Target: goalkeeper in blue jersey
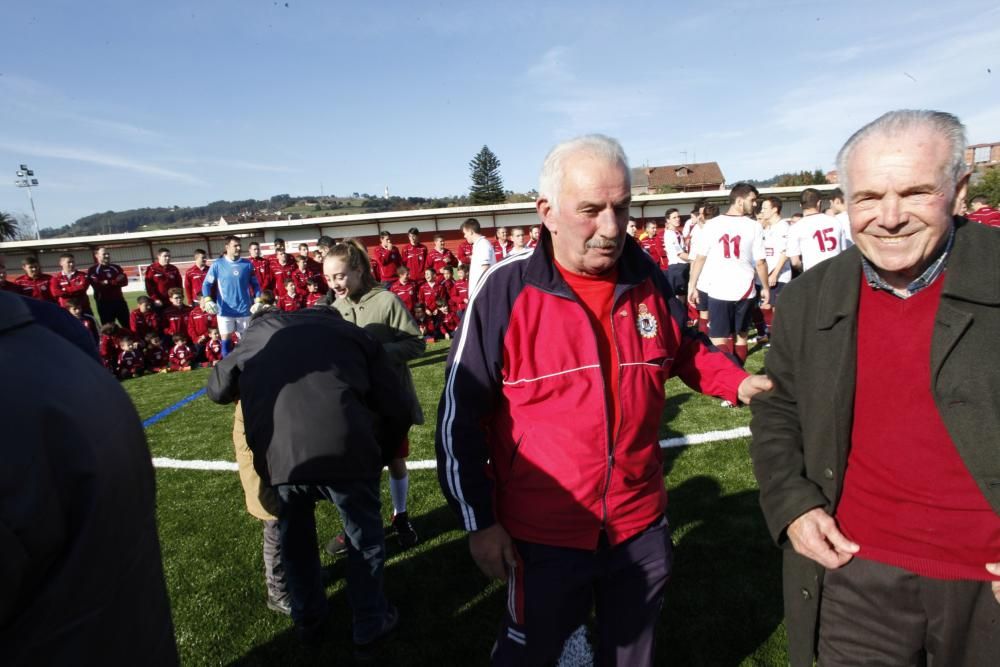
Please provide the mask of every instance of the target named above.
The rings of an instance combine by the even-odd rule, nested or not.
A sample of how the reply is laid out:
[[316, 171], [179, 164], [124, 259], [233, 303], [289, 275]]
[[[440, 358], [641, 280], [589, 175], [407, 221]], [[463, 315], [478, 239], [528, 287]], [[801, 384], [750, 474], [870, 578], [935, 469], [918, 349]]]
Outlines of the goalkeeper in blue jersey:
[[[253, 265], [248, 259], [240, 258], [241, 242], [237, 237], [231, 235], [226, 238], [225, 254], [212, 263], [202, 285], [203, 303], [202, 307], [206, 312], [217, 311], [218, 319], [218, 328], [222, 338], [222, 356], [227, 356], [232, 348], [231, 336], [235, 332], [241, 337], [248, 325], [254, 300], [260, 294], [261, 288], [257, 280]], [[216, 309], [211, 297], [213, 286], [217, 286], [219, 303]]]

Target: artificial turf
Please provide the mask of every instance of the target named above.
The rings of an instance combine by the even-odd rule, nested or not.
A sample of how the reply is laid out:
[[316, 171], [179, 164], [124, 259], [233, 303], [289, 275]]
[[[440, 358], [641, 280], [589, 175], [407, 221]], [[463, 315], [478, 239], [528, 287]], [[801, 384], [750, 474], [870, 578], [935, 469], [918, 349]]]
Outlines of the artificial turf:
[[[675, 565], [658, 630], [657, 665], [779, 665], [787, 663], [781, 615], [780, 552], [770, 543], [758, 505], [746, 438], [665, 450], [664, 479], [670, 494], [669, 516], [676, 546]], [[184, 665], [351, 664], [350, 617], [344, 586], [345, 561], [320, 554], [331, 579], [328, 588], [332, 614], [330, 640], [315, 649], [305, 649], [297, 642], [290, 619], [266, 609], [260, 523], [245, 512], [239, 477], [233, 472], [157, 469], [157, 489], [160, 538], [179, 651]], [[409, 513], [421, 540], [417, 547], [401, 552], [391, 534], [387, 539], [386, 594], [402, 613], [399, 630], [377, 650], [375, 665], [486, 665], [506, 598], [502, 584], [486, 580], [471, 561], [463, 531], [443, 499], [434, 470], [412, 470]], [[233, 406], [217, 406], [202, 396], [146, 429], [151, 455], [183, 459], [234, 460], [231, 438]], [[667, 383], [668, 402], [663, 415], [662, 438], [748, 425], [749, 410], [721, 408], [718, 400], [692, 393], [676, 379]], [[433, 460], [434, 419], [442, 385], [448, 343], [436, 343], [410, 364], [427, 423], [411, 429], [411, 460]], [[210, 371], [198, 368], [192, 372], [142, 377], [123, 383], [144, 420], [203, 387]], [[334, 507], [320, 504], [316, 513], [320, 545], [336, 533], [340, 525]], [[758, 348], [747, 363], [750, 371], [760, 370], [764, 352]], [[383, 514], [390, 513], [387, 485], [383, 484]]]

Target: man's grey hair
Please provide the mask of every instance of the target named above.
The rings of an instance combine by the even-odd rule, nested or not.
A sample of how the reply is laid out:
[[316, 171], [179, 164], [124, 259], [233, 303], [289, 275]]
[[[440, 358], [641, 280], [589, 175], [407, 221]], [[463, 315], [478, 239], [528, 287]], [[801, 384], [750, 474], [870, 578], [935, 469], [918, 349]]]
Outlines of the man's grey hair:
[[938, 134], [948, 141], [950, 148], [950, 157], [944, 166], [944, 175], [954, 186], [964, 176], [967, 169], [965, 162], [965, 152], [967, 144], [965, 127], [957, 117], [949, 113], [930, 110], [897, 110], [888, 112], [861, 128], [851, 136], [837, 154], [837, 166], [839, 179], [845, 192], [851, 192], [847, 166], [856, 147], [865, 140], [874, 136], [895, 137], [910, 131], [920, 129], [928, 129]]
[[539, 180], [539, 197], [547, 200], [556, 213], [559, 209], [558, 199], [565, 173], [567, 159], [574, 154], [583, 153], [606, 160], [607, 162], [620, 164], [625, 174], [628, 187], [631, 189], [631, 175], [626, 154], [617, 140], [600, 134], [589, 134], [562, 142], [553, 147], [544, 160]]

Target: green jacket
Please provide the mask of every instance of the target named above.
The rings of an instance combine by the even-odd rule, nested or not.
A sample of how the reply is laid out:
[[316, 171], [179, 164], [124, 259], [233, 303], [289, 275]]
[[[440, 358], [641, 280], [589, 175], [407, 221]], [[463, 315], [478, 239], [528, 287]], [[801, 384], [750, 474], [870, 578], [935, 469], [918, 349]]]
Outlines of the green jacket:
[[420, 357], [425, 350], [426, 344], [412, 316], [397, 296], [381, 287], [375, 287], [355, 301], [349, 298], [333, 299], [333, 292], [329, 292], [332, 305], [345, 319], [364, 329], [382, 344], [388, 355], [390, 363], [399, 375], [412, 402], [411, 420], [415, 424], [424, 424], [424, 418], [407, 361]]
[[[775, 382], [774, 390], [756, 397], [752, 404], [752, 459], [760, 490], [760, 501], [770, 533], [784, 553], [784, 600], [790, 664], [813, 665], [824, 567], [794, 552], [784, 531], [790, 522], [812, 508], [821, 507], [833, 515], [840, 498], [852, 431], [856, 357], [857, 298], [863, 282], [859, 248], [855, 247], [793, 279], [783, 292], [773, 327], [772, 346], [766, 360], [768, 376]], [[957, 218], [955, 242], [948, 260], [931, 343], [932, 392], [939, 412], [962, 458], [991, 507], [1000, 515], [1000, 268], [1000, 231]], [[886, 391], [905, 378], [886, 378]]]

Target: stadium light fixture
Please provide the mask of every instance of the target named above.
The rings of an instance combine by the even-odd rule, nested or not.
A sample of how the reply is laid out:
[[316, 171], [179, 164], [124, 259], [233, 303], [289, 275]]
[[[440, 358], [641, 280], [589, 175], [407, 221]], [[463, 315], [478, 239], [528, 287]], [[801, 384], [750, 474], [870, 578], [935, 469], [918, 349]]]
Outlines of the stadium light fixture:
[[40, 239], [40, 233], [36, 209], [33, 200], [31, 189], [39, 185], [38, 179], [34, 178], [34, 171], [30, 169], [27, 164], [20, 164], [19, 169], [16, 173], [17, 179], [14, 184], [18, 187], [26, 188], [33, 214], [35, 238], [36, 240]]

